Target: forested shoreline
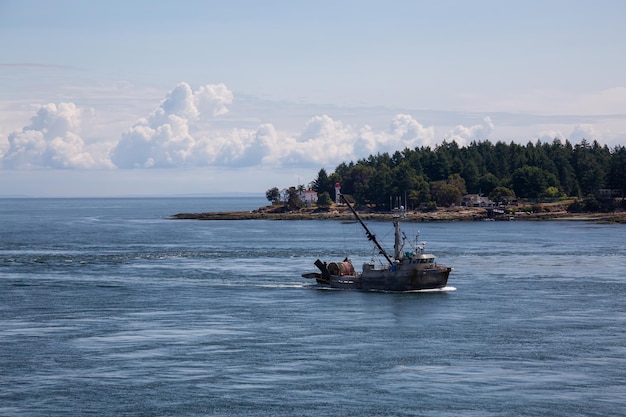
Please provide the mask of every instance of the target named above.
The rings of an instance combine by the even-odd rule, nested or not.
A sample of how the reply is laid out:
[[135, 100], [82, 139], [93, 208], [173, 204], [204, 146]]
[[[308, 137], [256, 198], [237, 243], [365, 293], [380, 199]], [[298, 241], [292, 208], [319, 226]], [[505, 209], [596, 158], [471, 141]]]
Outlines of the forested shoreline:
[[579, 209], [589, 211], [611, 211], [623, 205], [626, 186], [626, 149], [623, 145], [610, 148], [595, 141], [590, 143], [585, 140], [576, 145], [556, 139], [551, 143], [529, 142], [525, 145], [498, 141], [494, 144], [488, 140], [477, 142], [461, 147], [455, 142], [444, 142], [435, 148], [423, 147], [373, 155], [355, 162], [341, 163], [330, 175], [322, 168], [310, 185], [322, 201], [327, 201], [326, 195], [334, 197], [335, 183], [340, 182], [342, 194], [351, 195], [358, 205], [366, 205], [383, 210], [389, 210], [394, 198], [400, 197], [410, 209], [447, 207], [459, 204], [464, 194], [481, 194], [496, 202], [504, 202], [511, 198], [540, 200], [573, 198], [580, 201]]

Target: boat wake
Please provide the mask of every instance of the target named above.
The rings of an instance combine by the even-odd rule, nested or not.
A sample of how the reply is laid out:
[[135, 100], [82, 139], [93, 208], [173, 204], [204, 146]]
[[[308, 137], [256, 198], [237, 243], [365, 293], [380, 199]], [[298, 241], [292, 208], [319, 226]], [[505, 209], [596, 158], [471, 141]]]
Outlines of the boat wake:
[[432, 289], [426, 289], [418, 290], [406, 291], [408, 292], [415, 293], [419, 293], [448, 292], [456, 291], [456, 287], [448, 286], [445, 287]]
[[[368, 290], [365, 292], [373, 292], [396, 293], [434, 293], [451, 292], [456, 291], [456, 287], [446, 286], [446, 287], [430, 289], [413, 290], [403, 291], [374, 290]], [[314, 289], [325, 291], [344, 291], [344, 289], [339, 288], [335, 288], [323, 286], [319, 286], [314, 284], [312, 284], [307, 287]]]

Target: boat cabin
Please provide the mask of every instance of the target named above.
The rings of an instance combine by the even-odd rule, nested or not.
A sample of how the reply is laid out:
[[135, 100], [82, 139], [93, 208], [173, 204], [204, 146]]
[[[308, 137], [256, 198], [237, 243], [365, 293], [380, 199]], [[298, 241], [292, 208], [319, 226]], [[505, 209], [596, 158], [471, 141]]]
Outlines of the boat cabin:
[[435, 256], [431, 254], [416, 253], [408, 251], [404, 253], [403, 261], [407, 263], [414, 264], [434, 264], [435, 260]]

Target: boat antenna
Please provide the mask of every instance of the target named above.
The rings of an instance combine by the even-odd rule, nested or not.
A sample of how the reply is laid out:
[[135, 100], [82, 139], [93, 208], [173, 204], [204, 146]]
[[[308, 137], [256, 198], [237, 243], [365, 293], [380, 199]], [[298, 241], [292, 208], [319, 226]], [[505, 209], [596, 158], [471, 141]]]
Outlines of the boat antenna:
[[385, 257], [389, 264], [393, 266], [393, 262], [389, 256], [376, 239], [375, 235], [371, 232], [355, 210], [342, 193], [340, 197], [343, 202], [345, 202], [348, 207], [364, 229], [368, 239], [373, 242], [375, 246], [379, 249], [380, 253]]

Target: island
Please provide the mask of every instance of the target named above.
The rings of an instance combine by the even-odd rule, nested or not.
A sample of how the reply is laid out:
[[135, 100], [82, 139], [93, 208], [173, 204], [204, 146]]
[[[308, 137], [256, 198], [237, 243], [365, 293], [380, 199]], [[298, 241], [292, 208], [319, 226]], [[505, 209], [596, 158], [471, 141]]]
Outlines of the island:
[[[496, 210], [479, 207], [469, 207], [453, 206], [426, 211], [412, 210], [403, 211], [404, 221], [415, 222], [489, 221], [544, 221], [549, 220], [572, 221], [588, 221], [606, 223], [626, 223], [626, 212], [596, 213], [587, 212], [577, 213], [567, 211], [570, 201], [553, 203], [535, 204], [504, 210]], [[326, 220], [353, 221], [354, 217], [347, 207], [339, 205], [325, 209], [319, 208], [303, 208], [296, 210], [289, 210], [283, 205], [271, 205], [250, 211], [211, 212], [191, 213], [180, 213], [172, 215], [170, 219], [183, 220]], [[379, 212], [369, 209], [360, 209], [359, 214], [365, 220], [388, 221], [394, 216], [399, 215], [398, 211], [384, 212]]]

